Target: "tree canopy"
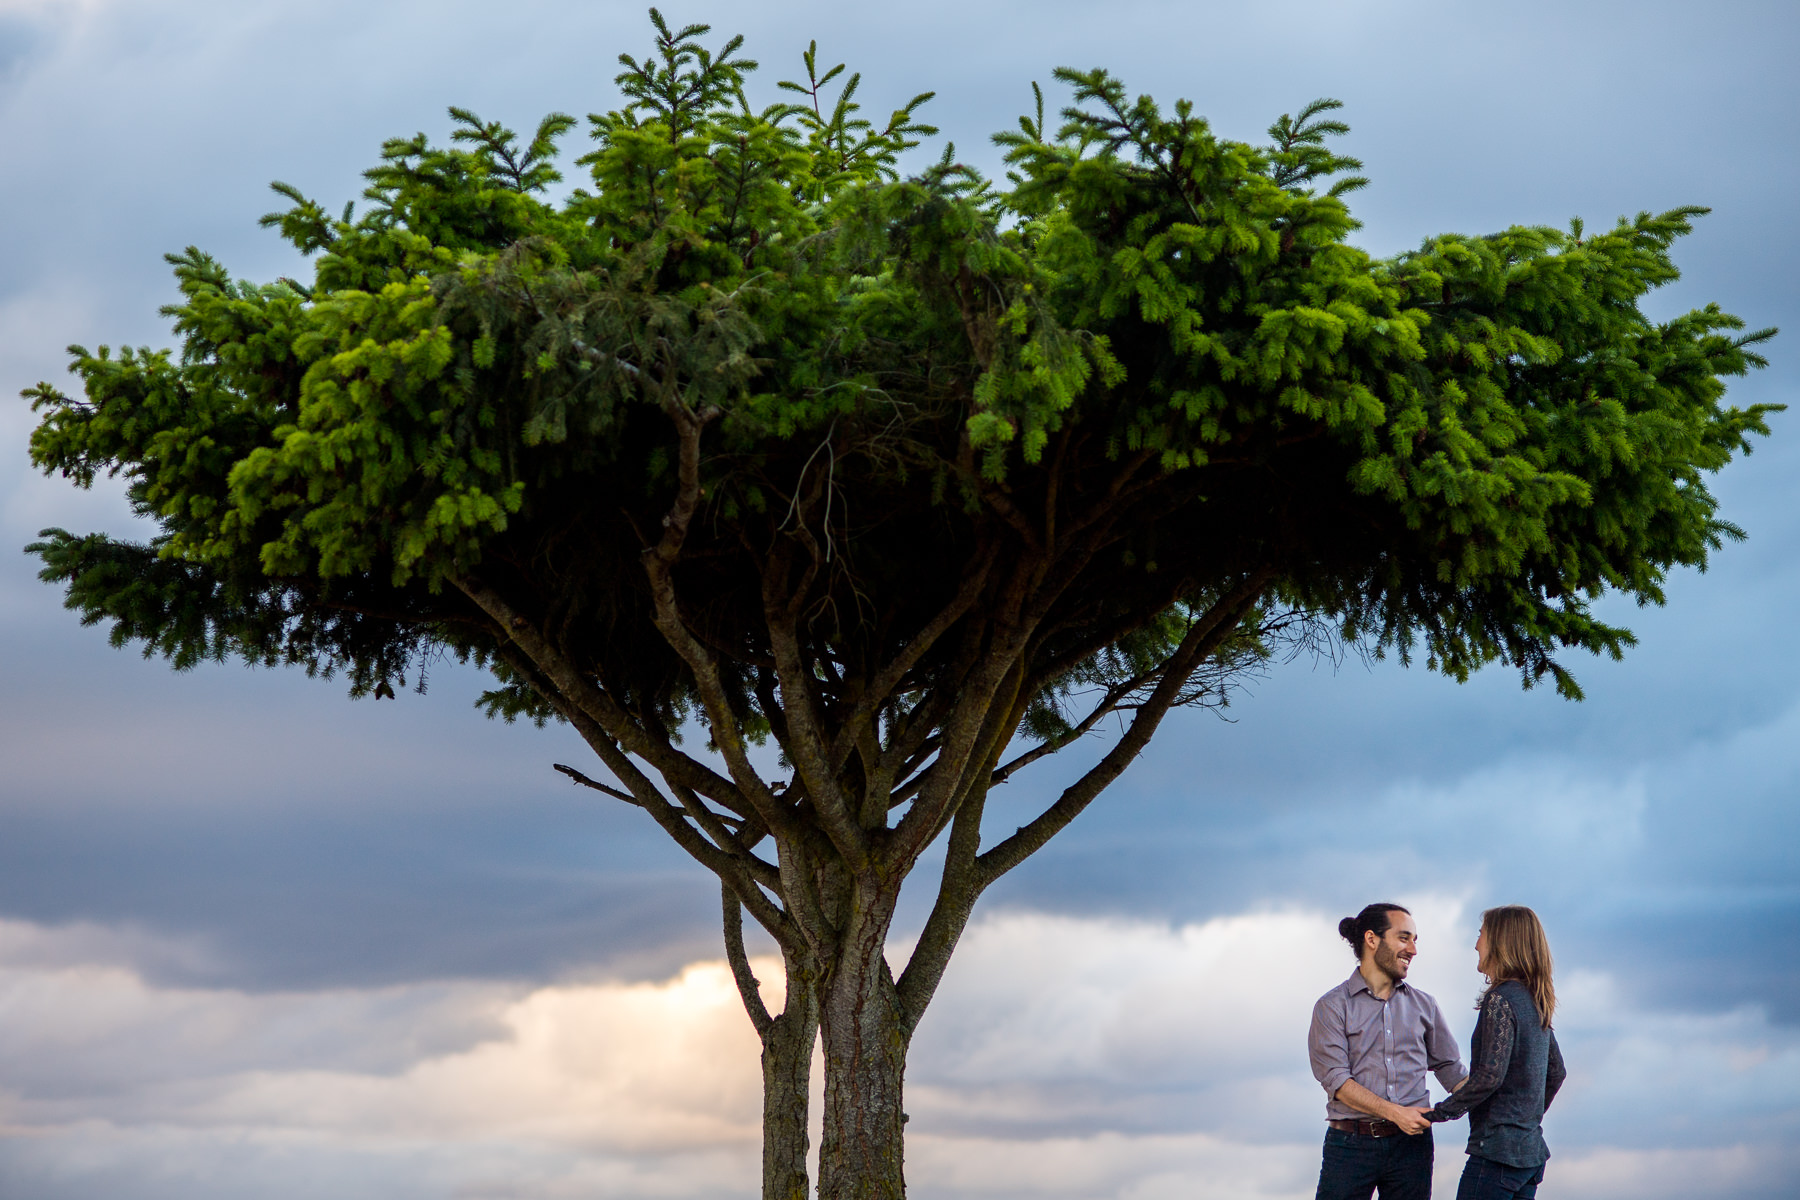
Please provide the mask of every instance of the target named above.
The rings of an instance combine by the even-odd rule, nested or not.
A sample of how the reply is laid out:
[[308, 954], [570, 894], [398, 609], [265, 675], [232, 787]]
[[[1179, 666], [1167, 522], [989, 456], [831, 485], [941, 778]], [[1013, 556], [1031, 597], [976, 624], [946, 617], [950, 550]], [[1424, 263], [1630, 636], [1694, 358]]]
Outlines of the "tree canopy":
[[[1665, 576], [1741, 534], [1720, 515], [1706, 478], [1764, 433], [1770, 406], [1728, 407], [1724, 381], [1763, 363], [1743, 322], [1713, 305], [1657, 322], [1640, 301], [1677, 276], [1670, 249], [1704, 208], [1640, 214], [1602, 231], [1532, 227], [1427, 238], [1416, 251], [1379, 259], [1351, 244], [1357, 161], [1333, 150], [1336, 102], [1315, 101], [1252, 145], [1220, 136], [1184, 100], [1165, 110], [1103, 70], [1056, 72], [1073, 99], [1054, 121], [1036, 104], [999, 143], [1006, 177], [986, 179], [953, 154], [903, 176], [928, 92], [877, 123], [858, 107], [860, 79], [807, 54], [782, 103], [752, 108], [739, 38], [709, 52], [703, 25], [673, 30], [654, 12], [654, 51], [622, 60], [620, 108], [590, 116], [579, 186], [564, 189], [557, 148], [577, 122], [552, 113], [527, 138], [458, 108], [449, 147], [420, 136], [387, 141], [357, 209], [333, 213], [282, 183], [288, 207], [262, 219], [314, 263], [309, 281], [243, 282], [195, 247], [171, 257], [181, 298], [168, 309], [180, 350], [70, 348], [79, 393], [37, 385], [33, 462], [83, 484], [117, 473], [156, 534], [143, 544], [47, 529], [33, 548], [83, 618], [182, 667], [227, 656], [347, 676], [353, 694], [391, 695], [443, 653], [491, 670], [490, 713], [572, 723], [613, 778], [568, 774], [642, 808], [723, 882], [728, 945], [758, 1031], [827, 1041], [826, 1196], [898, 1194], [899, 1072], [848, 1072], [885, 1036], [848, 997], [876, 998], [900, 1057], [980, 892], [1066, 826], [1138, 753], [1173, 706], [1211, 703], [1286, 630], [1302, 628], [1424, 661], [1457, 679], [1496, 661], [1578, 696], [1561, 651], [1620, 654], [1631, 636], [1592, 611], [1604, 592], [1660, 603]], [[980, 828], [987, 789], [1118, 712], [1127, 731], [1036, 817], [994, 841]], [[948, 832], [947, 864], [926, 935], [896, 980], [878, 954], [905, 873]], [[778, 940], [789, 968], [789, 1011], [766, 1012], [741, 952], [740, 905]], [[850, 1117], [881, 1127], [882, 1152], [845, 1148]], [[747, 747], [773, 739], [786, 778], [764, 778]], [[793, 1195], [792, 1129], [784, 1167], [764, 1187]], [[805, 1188], [803, 1061], [798, 1178]]]

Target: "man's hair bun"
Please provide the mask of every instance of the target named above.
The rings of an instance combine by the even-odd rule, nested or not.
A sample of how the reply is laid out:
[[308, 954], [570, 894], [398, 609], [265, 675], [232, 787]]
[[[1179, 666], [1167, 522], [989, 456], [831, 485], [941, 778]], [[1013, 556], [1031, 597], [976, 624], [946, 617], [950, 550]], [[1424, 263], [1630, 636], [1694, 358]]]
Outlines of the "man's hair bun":
[[1360, 959], [1363, 949], [1365, 932], [1373, 932], [1379, 937], [1384, 937], [1391, 924], [1391, 913], [1398, 912], [1410, 914], [1410, 910], [1393, 903], [1378, 903], [1366, 906], [1356, 917], [1342, 919], [1338, 925], [1338, 933], [1350, 946], [1354, 955]]

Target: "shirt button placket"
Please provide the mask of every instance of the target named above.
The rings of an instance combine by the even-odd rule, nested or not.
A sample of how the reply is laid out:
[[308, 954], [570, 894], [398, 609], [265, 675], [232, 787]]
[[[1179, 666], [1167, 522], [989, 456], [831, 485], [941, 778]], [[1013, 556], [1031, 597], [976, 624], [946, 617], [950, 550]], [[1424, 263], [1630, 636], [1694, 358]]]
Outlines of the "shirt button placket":
[[1391, 1027], [1390, 1022], [1391, 1008], [1388, 1002], [1383, 1002], [1381, 1010], [1383, 1015], [1384, 1033], [1384, 1045], [1385, 1089], [1386, 1098], [1392, 1101], [1394, 1094], [1391, 1067]]

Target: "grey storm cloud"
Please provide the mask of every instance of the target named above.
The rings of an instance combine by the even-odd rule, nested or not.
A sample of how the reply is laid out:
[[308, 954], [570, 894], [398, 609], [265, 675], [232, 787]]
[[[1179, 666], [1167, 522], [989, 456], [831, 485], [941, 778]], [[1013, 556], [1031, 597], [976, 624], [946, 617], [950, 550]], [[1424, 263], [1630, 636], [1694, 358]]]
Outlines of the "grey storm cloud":
[[[1348, 971], [1329, 921], [1371, 899], [1417, 897], [1445, 996], [1473, 996], [1466, 944], [1484, 904], [1530, 902], [1546, 916], [1570, 1000], [1571, 1093], [1550, 1128], [1564, 1195], [1776, 1197], [1800, 1162], [1800, 805], [1800, 442], [1788, 413], [1769, 442], [1718, 479], [1724, 514], [1751, 535], [1670, 584], [1667, 608], [1612, 612], [1641, 638], [1623, 662], [1574, 661], [1589, 698], [1573, 705], [1494, 669], [1463, 686], [1393, 662], [1280, 662], [1225, 714], [1176, 719], [1106, 799], [998, 890], [928, 1018], [914, 1066], [916, 1187], [924, 1197], [998, 1195], [1023, 1180], [1050, 1196], [1191, 1195], [1200, 1174], [1231, 1195], [1302, 1196], [1318, 1104], [1293, 1028], [1222, 1045], [1198, 1018], [1259, 980], [1279, 984], [1278, 1017]], [[586, 754], [567, 732], [490, 724], [471, 707], [480, 679], [448, 664], [395, 702], [347, 702], [340, 684], [224, 663], [178, 676], [76, 624], [22, 553], [0, 550], [0, 1009], [32, 1018], [0, 1029], [0, 1194], [34, 1197], [385, 1196], [748, 1193], [742, 1110], [650, 1088], [641, 1140], [609, 1140], [580, 1114], [629, 1111], [605, 1080], [639, 1078], [612, 1041], [567, 1077], [546, 1074], [539, 1041], [610, 1013], [645, 1031], [681, 1012], [736, 1046], [699, 966], [715, 954], [716, 891], [638, 813], [599, 805], [548, 769]], [[1273, 118], [1323, 94], [1341, 99], [1372, 186], [1352, 197], [1364, 246], [1394, 254], [1429, 236], [1703, 204], [1715, 209], [1676, 253], [1685, 278], [1651, 298], [1658, 315], [1716, 300], [1754, 325], [1784, 325], [1769, 371], [1734, 384], [1734, 403], [1794, 398], [1800, 235], [1793, 221], [1800, 17], [1790, 4], [1430, 3], [1423, 0], [1270, 0], [1266, 3], [923, 3], [894, 11], [819, 2], [663, 5], [668, 17], [743, 32], [770, 97], [809, 39], [862, 73], [872, 110], [935, 89], [929, 115], [965, 161], [998, 170], [988, 133], [1009, 126], [1055, 65], [1105, 65], [1165, 102], [1186, 95], [1227, 136], [1255, 139]], [[449, 103], [525, 128], [544, 112], [608, 108], [616, 54], [649, 44], [639, 4], [1, 0], [0, 385], [62, 379], [66, 343], [166, 344], [167, 253], [196, 243], [253, 279], [304, 269], [256, 220], [280, 178], [333, 206], [354, 198], [383, 137], [446, 130]], [[29, 470], [29, 412], [0, 405], [0, 542], [20, 547], [47, 524], [142, 536], [113, 485], [83, 494]], [[529, 1119], [444, 1107], [443, 1080], [513, 1089]], [[992, 801], [1026, 813], [1075, 765], [1050, 760]], [[1105, 972], [1154, 999], [1157, 1018], [1133, 1029]], [[1082, 997], [1064, 1012], [1038, 1002], [1057, 988]], [[373, 1133], [357, 1114], [405, 1110]]]

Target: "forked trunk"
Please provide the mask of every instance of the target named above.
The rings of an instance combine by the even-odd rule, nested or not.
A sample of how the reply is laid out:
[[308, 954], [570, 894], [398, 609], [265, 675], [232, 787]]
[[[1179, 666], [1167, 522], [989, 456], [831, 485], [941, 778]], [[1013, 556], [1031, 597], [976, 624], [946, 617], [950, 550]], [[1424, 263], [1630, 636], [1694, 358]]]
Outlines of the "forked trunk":
[[894, 980], [883, 955], [891, 901], [887, 913], [862, 925], [847, 942], [819, 997], [820, 1034], [826, 1063], [819, 1192], [820, 1200], [901, 1200], [905, 1190], [903, 1174], [903, 1084], [907, 1035]]
[[808, 1200], [809, 1079], [817, 1026], [815, 1005], [798, 993], [798, 981], [789, 978], [789, 1001], [782, 1012], [775, 1016], [762, 1037], [763, 1103], [763, 1200]]

